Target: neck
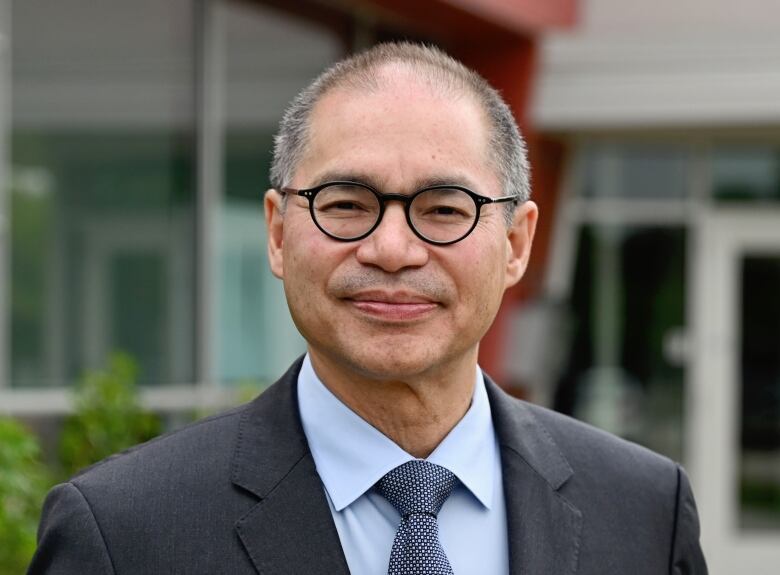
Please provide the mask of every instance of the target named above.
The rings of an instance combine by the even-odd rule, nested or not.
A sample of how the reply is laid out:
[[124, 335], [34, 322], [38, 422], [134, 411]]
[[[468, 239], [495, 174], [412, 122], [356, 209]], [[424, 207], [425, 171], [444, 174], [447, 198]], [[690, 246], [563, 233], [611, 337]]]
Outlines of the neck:
[[438, 369], [433, 373], [426, 373], [400, 379], [367, 376], [337, 364], [310, 349], [309, 353], [315, 372], [326, 387], [353, 411], [414, 457], [422, 459], [428, 457], [465, 414], [470, 405], [475, 384], [476, 352], [454, 365]]

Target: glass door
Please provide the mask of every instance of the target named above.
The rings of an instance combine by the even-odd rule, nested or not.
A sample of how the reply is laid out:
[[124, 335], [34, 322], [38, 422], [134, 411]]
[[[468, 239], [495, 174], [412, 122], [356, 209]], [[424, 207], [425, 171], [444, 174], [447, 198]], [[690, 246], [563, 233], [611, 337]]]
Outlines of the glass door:
[[698, 267], [693, 308], [696, 337], [691, 400], [689, 404], [691, 425], [689, 466], [695, 484], [702, 523], [702, 538], [712, 575], [743, 573], [758, 575], [776, 573], [780, 560], [780, 211], [768, 208], [760, 212], [752, 210], [717, 212], [702, 219], [697, 245]]

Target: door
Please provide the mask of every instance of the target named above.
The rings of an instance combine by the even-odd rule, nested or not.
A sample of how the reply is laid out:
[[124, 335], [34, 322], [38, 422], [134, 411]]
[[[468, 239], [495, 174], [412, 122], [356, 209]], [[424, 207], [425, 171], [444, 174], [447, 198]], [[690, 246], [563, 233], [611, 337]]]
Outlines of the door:
[[719, 212], [702, 217], [696, 244], [697, 263], [696, 280], [691, 291], [695, 340], [689, 409], [690, 433], [686, 459], [695, 487], [702, 524], [702, 540], [712, 575], [747, 573], [754, 575], [777, 574], [780, 563], [780, 211], [774, 208]]

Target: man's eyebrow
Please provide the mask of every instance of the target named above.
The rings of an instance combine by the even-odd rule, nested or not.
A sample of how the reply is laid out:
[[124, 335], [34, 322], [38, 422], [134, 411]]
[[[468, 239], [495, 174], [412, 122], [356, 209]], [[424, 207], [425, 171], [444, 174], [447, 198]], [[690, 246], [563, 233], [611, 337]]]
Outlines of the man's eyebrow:
[[364, 172], [343, 170], [334, 170], [325, 172], [316, 177], [312, 184], [312, 187], [329, 182], [338, 181], [345, 181], [362, 183], [378, 189], [382, 188], [383, 182], [370, 174]]
[[[334, 181], [350, 181], [365, 184], [374, 188], [383, 193], [388, 193], [386, 179], [361, 171], [353, 171], [337, 170], [325, 172], [316, 177], [312, 183], [311, 187]], [[476, 191], [477, 182], [456, 170], [448, 174], [440, 174], [418, 178], [409, 189], [392, 192], [397, 193], [410, 193], [427, 187], [447, 185], [457, 185]]]
[[447, 185], [456, 185], [468, 188], [474, 190], [477, 186], [477, 182], [466, 176], [456, 172], [449, 175], [441, 175], [433, 176], [420, 180], [416, 181], [416, 189], [427, 188], [427, 187]]

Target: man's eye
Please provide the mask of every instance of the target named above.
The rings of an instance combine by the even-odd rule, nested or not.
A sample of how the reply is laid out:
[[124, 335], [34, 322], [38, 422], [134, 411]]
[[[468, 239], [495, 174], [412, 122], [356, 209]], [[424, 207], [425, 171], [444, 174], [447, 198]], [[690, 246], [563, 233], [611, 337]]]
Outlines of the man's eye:
[[361, 202], [352, 200], [343, 199], [341, 200], [334, 200], [318, 204], [316, 207], [319, 212], [331, 214], [342, 213], [348, 215], [351, 213], [355, 215], [364, 212], [369, 211], [370, 207]]
[[469, 214], [464, 210], [456, 206], [443, 204], [441, 205], [434, 205], [428, 206], [423, 214], [420, 214], [424, 217], [457, 218], [469, 217]]
[[443, 223], [450, 224], [473, 219], [475, 207], [473, 200], [462, 190], [455, 188], [433, 188], [420, 193], [412, 203], [412, 217], [419, 220], [426, 220], [432, 223]]
[[458, 214], [458, 210], [451, 206], [439, 206], [434, 208], [430, 210], [438, 215], [453, 215]]
[[349, 210], [362, 209], [359, 205], [354, 202], [344, 201], [333, 204], [330, 208], [331, 209], [345, 210]]

